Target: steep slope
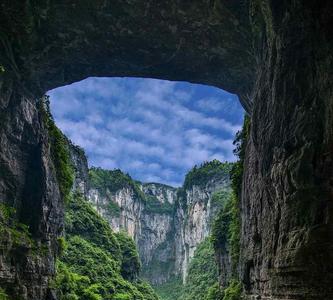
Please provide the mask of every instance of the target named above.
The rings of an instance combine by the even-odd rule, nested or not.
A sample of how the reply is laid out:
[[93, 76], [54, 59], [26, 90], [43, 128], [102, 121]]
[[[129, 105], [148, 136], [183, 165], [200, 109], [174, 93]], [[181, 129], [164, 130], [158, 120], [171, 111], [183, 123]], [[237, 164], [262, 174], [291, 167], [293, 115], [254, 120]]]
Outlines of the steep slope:
[[197, 248], [194, 253], [194, 255], [189, 264], [189, 273], [185, 284], [183, 284], [181, 278], [177, 277], [161, 285], [155, 286], [157, 292], [163, 300], [219, 300], [215, 295], [220, 295], [218, 285], [218, 270], [215, 258], [215, 253], [209, 237], [208, 236], [205, 240], [198, 244]]
[[89, 200], [101, 215], [108, 220], [114, 230], [118, 231], [122, 229], [135, 239], [143, 264], [142, 275], [154, 284], [160, 284], [180, 275], [185, 281], [190, 260], [193, 256], [197, 245], [209, 235], [212, 221], [230, 192], [230, 184], [229, 175], [231, 164], [212, 161], [195, 168], [187, 174], [183, 187], [178, 189], [157, 183], [144, 183], [136, 182], [128, 175], [124, 174], [119, 170], [108, 171], [97, 168], [90, 169], [89, 173], [90, 177]]
[[83, 198], [81, 194], [75, 193], [66, 207], [65, 237], [66, 239], [62, 255], [58, 263], [57, 274], [55, 282], [55, 287], [58, 291], [59, 300], [66, 299], [83, 299], [87, 300], [112, 299], [158, 300], [158, 298], [149, 285], [139, 279], [138, 276], [141, 265], [134, 241], [123, 232], [113, 233], [107, 222], [100, 217], [87, 201]]
[[14, 207], [15, 211], [12, 222], [28, 225], [33, 241], [49, 248], [42, 259], [31, 259], [29, 250], [18, 257], [6, 237], [2, 242], [0, 285], [6, 289], [34, 300], [46, 299], [49, 293], [47, 284], [54, 273], [54, 258], [57, 248], [56, 242], [63, 225], [63, 204], [50, 147], [50, 135], [43, 122], [38, 103], [40, 98], [47, 90], [92, 76], [142, 76], [186, 81], [214, 85], [238, 94], [245, 108], [251, 115], [251, 132], [244, 162], [245, 167], [241, 201], [241, 213], [242, 217], [240, 278], [247, 298], [294, 299], [333, 299], [332, 213], [333, 145], [332, 37], [333, 5], [330, 0], [288, 1], [248, 0], [228, 1], [148, 1], [31, 1], [5, 0], [1, 2], [0, 19], [1, 44], [0, 53], [0, 202], [8, 207]]
[[[56, 126], [50, 113], [48, 100], [46, 97], [41, 104], [42, 117], [50, 135], [51, 145], [51, 151], [56, 169], [55, 169], [61, 196], [65, 203], [65, 237], [58, 238], [56, 245], [57, 255], [61, 255], [61, 260], [58, 261], [55, 281], [46, 281], [45, 285], [48, 290], [48, 299], [70, 300], [81, 299], [90, 300], [113, 299], [158, 300], [157, 296], [148, 284], [140, 280], [138, 276], [141, 265], [134, 241], [123, 232], [114, 233], [108, 223], [98, 215], [85, 198], [88, 176], [87, 171], [87, 160], [83, 150], [71, 143]], [[1, 204], [0, 209], [0, 216], [2, 237], [9, 241], [8, 250], [15, 249], [14, 256], [19, 258], [23, 255], [31, 258], [27, 263], [31, 264], [33, 268], [38, 268], [44, 264], [43, 258], [51, 254], [49, 245], [38, 244], [33, 240], [28, 226], [13, 219], [16, 212], [13, 208]], [[23, 290], [12, 290], [8, 288], [0, 290], [0, 299], [30, 299], [34, 297], [42, 297], [35, 294], [29, 294]], [[41, 272], [45, 272], [42, 268]]]

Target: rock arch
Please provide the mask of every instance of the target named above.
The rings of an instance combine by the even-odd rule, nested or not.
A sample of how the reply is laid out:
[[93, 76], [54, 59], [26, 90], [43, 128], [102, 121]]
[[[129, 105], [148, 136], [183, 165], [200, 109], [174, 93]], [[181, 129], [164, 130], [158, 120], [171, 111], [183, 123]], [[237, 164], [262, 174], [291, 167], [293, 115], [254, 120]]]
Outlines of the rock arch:
[[[327, 0], [319, 1], [218, 0], [186, 1], [95, 0], [24, 1], [2, 0], [0, 4], [0, 61], [1, 65], [0, 94], [0, 200], [15, 206], [20, 210], [20, 217], [34, 225], [35, 238], [48, 241], [52, 254], [54, 240], [62, 225], [62, 207], [49, 152], [47, 134], [36, 106], [36, 99], [49, 89], [92, 76], [137, 76], [189, 81], [217, 86], [239, 95], [243, 106], [252, 116], [251, 138], [247, 148], [242, 203], [242, 258], [240, 264], [240, 273], [245, 283], [247, 295], [264, 299], [332, 299], [333, 262], [332, 251], [333, 242], [332, 203], [333, 156], [332, 109], [333, 105], [332, 76], [332, 25], [333, 5]], [[17, 261], [15, 268], [10, 271], [4, 255], [0, 282], [19, 287], [32, 299], [45, 299], [47, 289], [47, 278], [53, 271], [52, 255], [44, 259], [37, 268], [26, 261]], [[30, 207], [35, 208], [30, 215], [23, 212]], [[33, 276], [35, 271], [41, 276]]]

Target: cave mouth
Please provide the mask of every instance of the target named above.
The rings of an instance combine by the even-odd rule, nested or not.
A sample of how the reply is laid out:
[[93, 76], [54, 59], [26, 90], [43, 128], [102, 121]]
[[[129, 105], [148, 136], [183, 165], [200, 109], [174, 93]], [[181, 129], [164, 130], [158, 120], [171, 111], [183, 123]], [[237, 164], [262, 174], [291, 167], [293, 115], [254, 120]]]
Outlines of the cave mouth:
[[89, 159], [89, 165], [109, 169], [118, 168], [128, 173], [136, 179], [145, 182], [157, 182], [179, 187], [184, 179], [186, 172], [196, 164], [215, 159], [222, 161], [235, 161], [232, 142], [236, 133], [240, 129], [243, 122], [244, 111], [239, 102], [237, 96], [218, 88], [205, 85], [154, 79], [126, 77], [91, 77], [81, 81], [49, 91], [52, 113], [59, 128], [76, 144], [82, 147], [86, 152]]
[[[56, 124], [73, 143], [84, 149], [89, 163], [88, 167], [86, 158], [82, 159], [82, 154], [75, 156], [77, 146], [70, 145], [70, 155], [75, 171], [74, 190], [80, 192], [102, 219], [108, 223], [116, 235], [123, 232], [135, 242], [142, 267], [138, 272], [138, 276], [148, 281], [162, 300], [180, 299], [182, 293], [186, 294], [197, 282], [188, 274], [195, 273], [209, 279], [204, 282], [206, 290], [218, 282], [218, 271], [213, 246], [210, 237], [213, 232], [213, 224], [218, 215], [231, 200], [231, 169], [236, 158], [233, 152], [235, 136], [242, 127], [244, 112], [236, 96], [218, 88], [204, 85], [162, 80], [141, 78], [97, 78], [93, 77], [76, 83], [49, 91], [50, 108]], [[124, 278], [135, 279], [135, 269], [125, 265], [131, 269], [123, 271]], [[177, 292], [169, 297], [165, 294], [171, 285]], [[79, 202], [74, 193], [72, 202], [76, 209]], [[73, 248], [70, 231], [66, 238]], [[71, 205], [66, 210], [66, 216], [71, 215]], [[209, 271], [201, 272], [207, 265]]]

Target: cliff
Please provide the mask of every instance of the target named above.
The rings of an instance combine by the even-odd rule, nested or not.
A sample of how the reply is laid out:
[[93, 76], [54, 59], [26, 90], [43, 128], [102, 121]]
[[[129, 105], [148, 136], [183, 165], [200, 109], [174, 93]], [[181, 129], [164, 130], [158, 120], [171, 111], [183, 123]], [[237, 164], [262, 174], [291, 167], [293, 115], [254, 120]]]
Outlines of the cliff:
[[[212, 161], [190, 171], [187, 176], [183, 187], [178, 189], [166, 185], [155, 183], [142, 183], [132, 180], [130, 176], [123, 173], [119, 170], [108, 171], [97, 168], [89, 169], [90, 178], [88, 198], [99, 213], [110, 223], [112, 228], [116, 231], [124, 230], [136, 240], [143, 265], [142, 275], [154, 284], [161, 284], [173, 277], [181, 276], [185, 282], [190, 261], [198, 244], [209, 235], [212, 221], [219, 210], [228, 197], [230, 190], [229, 172], [231, 164]], [[217, 193], [223, 194], [224, 198], [214, 197]]]
[[136, 76], [188, 81], [220, 87], [238, 95], [244, 107], [251, 116], [251, 131], [246, 150], [240, 210], [242, 219], [239, 273], [246, 298], [277, 299], [333, 299], [332, 215], [333, 141], [332, 40], [333, 8], [332, 1], [267, 1], [248, 0], [226, 1], [118, 1], [34, 1], [2, 0], [0, 14], [0, 202], [14, 212], [9, 223], [2, 217], [2, 227], [16, 230], [12, 224], [28, 225], [32, 241], [47, 248], [42, 259], [32, 258], [28, 249], [19, 255], [7, 236], [2, 242], [0, 285], [12, 294], [35, 300], [46, 299], [49, 293], [48, 284], [54, 272], [54, 258], [57, 248], [57, 238], [63, 229], [63, 189], [51, 149], [52, 138], [44, 123], [39, 107], [39, 100], [48, 90], [92, 76]]

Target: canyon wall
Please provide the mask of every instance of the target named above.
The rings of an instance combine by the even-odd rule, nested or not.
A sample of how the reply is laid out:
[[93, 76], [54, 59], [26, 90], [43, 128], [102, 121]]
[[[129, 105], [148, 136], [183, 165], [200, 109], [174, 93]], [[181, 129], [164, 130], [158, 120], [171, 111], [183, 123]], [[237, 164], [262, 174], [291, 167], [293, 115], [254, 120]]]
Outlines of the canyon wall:
[[[89, 175], [92, 179], [89, 183], [88, 199], [96, 209], [111, 225], [115, 231], [124, 230], [136, 241], [143, 265], [142, 275], [154, 284], [161, 284], [173, 277], [181, 276], [185, 281], [190, 260], [193, 256], [197, 245], [209, 235], [212, 221], [219, 210], [228, 197], [230, 189], [229, 171], [231, 164], [227, 163], [223, 164], [216, 161], [216, 170], [220, 169], [199, 185], [190, 185], [185, 188], [178, 188], [156, 183], [142, 183], [133, 181], [130, 177], [118, 170], [110, 171], [92, 168]], [[216, 200], [215, 192], [225, 193], [225, 198]], [[127, 179], [118, 184], [114, 182], [123, 176]]]
[[[307, 300], [333, 299], [332, 283], [333, 279], [333, 224], [332, 211], [333, 129], [332, 53], [333, 4], [330, 0], [288, 1], [248, 0], [226, 1], [85, 1], [32, 1], [2, 0], [0, 6], [0, 203], [15, 210], [12, 217], [13, 222], [28, 226], [32, 241], [47, 247], [42, 259], [31, 259], [29, 247], [24, 246], [25, 251], [19, 255], [7, 238], [1, 241], [0, 286], [11, 294], [34, 300], [51, 297], [48, 285], [54, 271], [54, 257], [56, 253], [56, 241], [63, 228], [63, 202], [56, 176], [56, 167], [52, 160], [49, 136], [38, 109], [38, 101], [47, 90], [92, 76], [137, 76], [189, 81], [216, 86], [237, 94], [244, 107], [251, 115], [251, 134], [246, 153], [241, 209], [242, 219], [240, 275], [247, 298]], [[2, 217], [2, 227], [6, 228], [6, 219]]]

